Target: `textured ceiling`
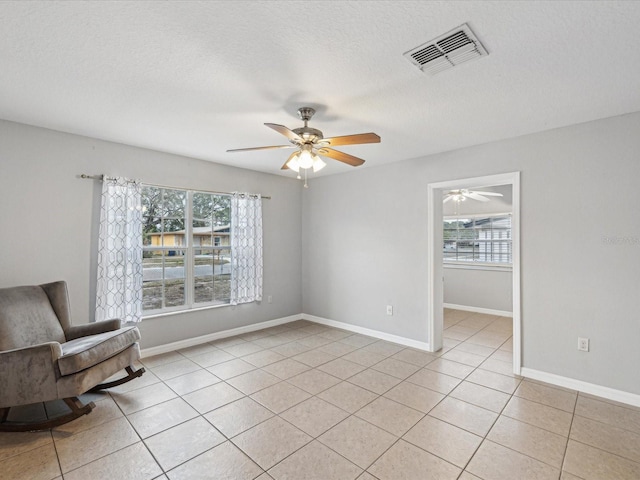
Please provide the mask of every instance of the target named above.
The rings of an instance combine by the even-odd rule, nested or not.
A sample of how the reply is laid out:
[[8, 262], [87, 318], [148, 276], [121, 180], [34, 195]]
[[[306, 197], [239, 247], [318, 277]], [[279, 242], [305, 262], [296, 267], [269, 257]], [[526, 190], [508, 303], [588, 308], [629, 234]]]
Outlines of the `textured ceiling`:
[[[288, 151], [225, 153], [230, 148], [285, 144], [287, 140], [262, 124], [269, 121], [294, 128], [302, 125], [295, 112], [299, 106], [312, 105], [319, 111], [309, 124], [332, 136], [373, 131], [382, 137], [382, 144], [340, 147], [344, 151], [368, 160], [363, 168], [640, 110], [640, 46], [636, 37], [640, 2], [628, 1], [366, 1], [233, 1], [114, 2], [2, 1], [0, 7], [0, 118], [277, 174]], [[491, 54], [432, 77], [420, 72], [403, 57], [403, 53], [466, 22]], [[340, 173], [353, 169], [332, 160], [322, 174]]]

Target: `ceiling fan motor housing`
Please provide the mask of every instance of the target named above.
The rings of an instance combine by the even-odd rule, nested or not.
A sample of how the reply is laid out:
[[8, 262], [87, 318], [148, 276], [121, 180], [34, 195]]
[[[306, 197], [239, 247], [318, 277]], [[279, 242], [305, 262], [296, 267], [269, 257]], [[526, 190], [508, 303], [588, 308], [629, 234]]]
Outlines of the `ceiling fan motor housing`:
[[[304, 143], [312, 144], [323, 138], [323, 134], [320, 130], [308, 127], [307, 122], [312, 118], [316, 111], [310, 107], [300, 107], [297, 112], [300, 119], [304, 121], [304, 126], [299, 128], [293, 129], [292, 131], [304, 139]], [[291, 142], [297, 145], [297, 142], [293, 141]]]
[[300, 119], [301, 118], [305, 123], [307, 122], [312, 118], [316, 111], [313, 108], [309, 107], [300, 107], [297, 112]]
[[[323, 135], [320, 130], [305, 126], [306, 127], [302, 127], [291, 130], [297, 134], [305, 140], [305, 143], [314, 143], [319, 140], [323, 139]], [[297, 144], [293, 140], [292, 143]]]

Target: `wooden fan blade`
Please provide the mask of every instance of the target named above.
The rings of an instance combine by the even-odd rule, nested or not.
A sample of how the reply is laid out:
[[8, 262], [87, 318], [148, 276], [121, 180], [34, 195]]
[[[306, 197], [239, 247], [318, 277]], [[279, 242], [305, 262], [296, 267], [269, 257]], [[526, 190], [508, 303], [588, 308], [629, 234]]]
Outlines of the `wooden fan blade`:
[[289, 169], [288, 165], [287, 164], [293, 157], [299, 153], [300, 152], [296, 151], [289, 156], [281, 168], [281, 170], [285, 170]]
[[490, 200], [474, 192], [469, 192], [464, 196], [466, 196], [475, 200], [483, 202], [487, 202]]
[[304, 139], [294, 132], [288, 128], [282, 125], [275, 124], [269, 123], [265, 123], [264, 125], [274, 130], [283, 135], [293, 142], [304, 143]]
[[292, 148], [296, 148], [296, 146], [294, 145], [279, 145], [277, 146], [273, 146], [253, 147], [249, 148], [233, 149], [227, 150], [227, 152], [238, 152], [245, 151], [264, 150], [275, 149]]
[[359, 166], [366, 162], [359, 158], [327, 147], [323, 147], [318, 150], [318, 154], [323, 155], [350, 165], [353, 166]]
[[334, 146], [347, 145], [364, 144], [371, 143], [380, 143], [381, 139], [377, 134], [373, 133], [363, 133], [361, 134], [356, 134], [336, 137], [326, 138], [323, 139], [318, 142], [320, 145], [324, 145], [332, 147]]

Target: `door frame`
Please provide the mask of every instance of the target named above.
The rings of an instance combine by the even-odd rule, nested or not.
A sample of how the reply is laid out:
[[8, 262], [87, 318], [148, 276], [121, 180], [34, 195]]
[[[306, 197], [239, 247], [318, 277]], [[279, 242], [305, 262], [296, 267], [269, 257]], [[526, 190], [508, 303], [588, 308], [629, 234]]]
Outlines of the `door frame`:
[[519, 375], [521, 370], [521, 277], [520, 254], [520, 171], [508, 173], [431, 183], [427, 185], [428, 205], [428, 289], [427, 330], [431, 351], [439, 351], [442, 347], [443, 317], [443, 261], [441, 248], [443, 232], [443, 207], [442, 196], [444, 190], [487, 187], [498, 185], [512, 185], [512, 279], [513, 343], [513, 369], [515, 374]]

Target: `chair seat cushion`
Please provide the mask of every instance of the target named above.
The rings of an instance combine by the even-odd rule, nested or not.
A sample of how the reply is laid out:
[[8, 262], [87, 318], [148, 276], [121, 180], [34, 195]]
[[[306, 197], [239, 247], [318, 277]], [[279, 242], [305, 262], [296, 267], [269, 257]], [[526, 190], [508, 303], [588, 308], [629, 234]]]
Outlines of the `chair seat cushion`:
[[126, 327], [117, 330], [89, 336], [78, 338], [65, 343], [61, 344], [62, 351], [62, 355], [58, 360], [58, 364], [61, 375], [70, 375], [81, 371], [91, 367], [123, 351], [130, 346], [137, 342], [140, 338], [139, 330], [135, 327]]

